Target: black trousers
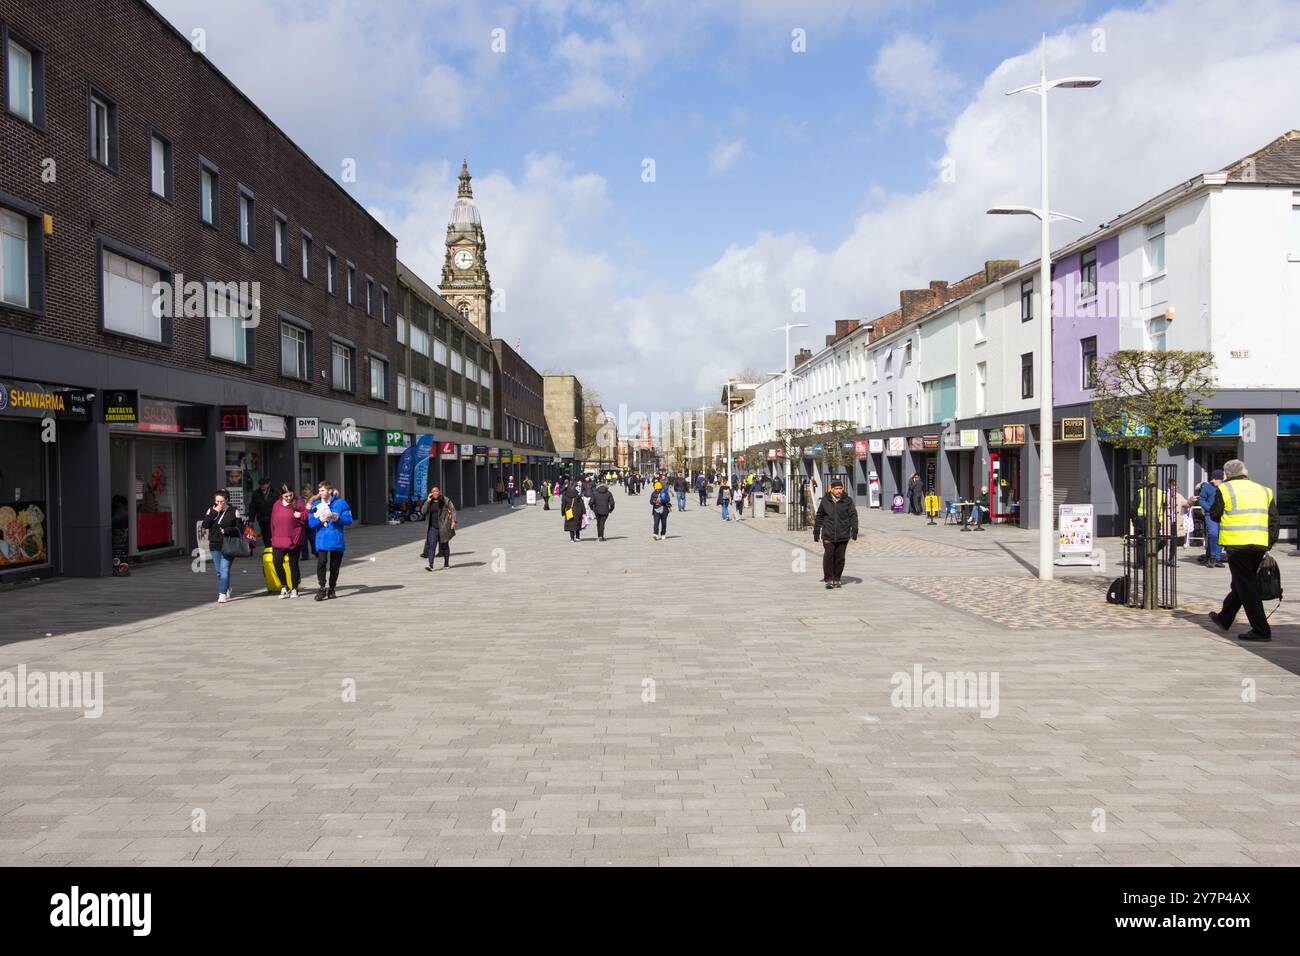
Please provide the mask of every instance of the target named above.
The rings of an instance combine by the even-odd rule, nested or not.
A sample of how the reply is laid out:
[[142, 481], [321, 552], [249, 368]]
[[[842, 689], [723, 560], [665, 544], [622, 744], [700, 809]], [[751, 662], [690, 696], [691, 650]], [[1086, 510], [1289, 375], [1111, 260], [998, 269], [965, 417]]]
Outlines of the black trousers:
[[1225, 626], [1231, 626], [1239, 610], [1244, 609], [1252, 629], [1259, 634], [1270, 635], [1271, 629], [1264, 610], [1258, 579], [1258, 568], [1266, 551], [1246, 548], [1229, 548], [1226, 554], [1231, 577], [1231, 588], [1222, 605], [1219, 618]]
[[[300, 585], [300, 549], [287, 549], [273, 548], [272, 552], [273, 562], [273, 569], [275, 577], [281, 588], [287, 587], [293, 590], [298, 590]], [[286, 557], [287, 556], [289, 563], [289, 571], [290, 583], [285, 582], [283, 568]]]
[[336, 586], [344, 552], [335, 550], [336, 551], [317, 551], [317, 575], [319, 586], [323, 588], [327, 587], [327, 569], [328, 571], [328, 588], [333, 591]]
[[603, 539], [605, 526], [608, 515], [606, 514], [596, 514], [596, 520], [597, 534], [599, 538]]
[[839, 581], [844, 568], [848, 541], [833, 542], [823, 539], [824, 552], [823, 557], [823, 573], [825, 581]]

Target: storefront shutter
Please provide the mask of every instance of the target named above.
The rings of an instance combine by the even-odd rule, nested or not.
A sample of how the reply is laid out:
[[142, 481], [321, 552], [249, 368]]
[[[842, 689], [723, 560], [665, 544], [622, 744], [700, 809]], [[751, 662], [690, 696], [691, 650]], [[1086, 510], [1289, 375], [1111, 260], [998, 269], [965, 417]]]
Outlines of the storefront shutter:
[[1059, 506], [1065, 503], [1076, 504], [1088, 503], [1089, 499], [1085, 496], [1081, 478], [1080, 456], [1082, 444], [1073, 444], [1055, 443], [1053, 447], [1054, 493], [1053, 521], [1054, 527], [1059, 520]]

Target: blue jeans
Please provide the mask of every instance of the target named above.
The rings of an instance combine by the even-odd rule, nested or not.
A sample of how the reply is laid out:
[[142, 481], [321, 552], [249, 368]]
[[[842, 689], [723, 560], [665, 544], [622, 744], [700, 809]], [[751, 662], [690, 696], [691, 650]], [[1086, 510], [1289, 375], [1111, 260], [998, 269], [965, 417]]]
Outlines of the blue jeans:
[[683, 512], [685, 509], [686, 495], [684, 491], [677, 492], [678, 510]]
[[726, 500], [722, 501], [722, 516], [723, 520], [729, 520], [729, 516], [730, 502]]
[[1206, 554], [1208, 559], [1218, 562], [1223, 560], [1224, 552], [1222, 547], [1219, 543], [1219, 522], [1213, 521], [1207, 514], [1205, 518], [1206, 534]]
[[224, 594], [229, 590], [231, 569], [234, 560], [223, 555], [219, 549], [213, 549], [211, 554], [218, 575], [219, 585], [219, 594]]

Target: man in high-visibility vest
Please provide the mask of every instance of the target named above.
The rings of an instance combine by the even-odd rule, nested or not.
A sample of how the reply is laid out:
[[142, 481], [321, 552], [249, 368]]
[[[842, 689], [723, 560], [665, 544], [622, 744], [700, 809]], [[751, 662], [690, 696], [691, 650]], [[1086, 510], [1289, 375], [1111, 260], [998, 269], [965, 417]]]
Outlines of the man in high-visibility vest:
[[1231, 588], [1219, 612], [1210, 614], [1211, 620], [1224, 631], [1229, 630], [1239, 610], [1244, 608], [1252, 630], [1237, 636], [1240, 640], [1271, 641], [1271, 629], [1264, 610], [1257, 572], [1264, 555], [1277, 541], [1280, 525], [1274, 490], [1250, 480], [1245, 464], [1235, 458], [1224, 464], [1225, 479], [1211, 508], [1210, 518], [1219, 523], [1219, 544], [1226, 550], [1231, 577]]

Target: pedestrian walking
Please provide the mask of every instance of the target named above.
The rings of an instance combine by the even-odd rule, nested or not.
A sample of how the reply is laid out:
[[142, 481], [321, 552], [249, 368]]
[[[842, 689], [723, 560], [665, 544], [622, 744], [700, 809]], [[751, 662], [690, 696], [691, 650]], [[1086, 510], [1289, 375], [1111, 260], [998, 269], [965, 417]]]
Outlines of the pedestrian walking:
[[678, 511], [685, 511], [687, 483], [685, 477], [679, 473], [675, 477], [673, 483], [673, 489], [676, 495]]
[[565, 489], [561, 502], [561, 506], [564, 516], [564, 528], [569, 534], [570, 540], [575, 542], [579, 541], [586, 510], [580, 488], [577, 484], [572, 484]]
[[[300, 560], [306, 560], [315, 553], [314, 546], [314, 536], [309, 530], [304, 533], [300, 554]], [[305, 511], [310, 509], [308, 503], [314, 493], [311, 483], [303, 483], [299, 490], [298, 496], [303, 502]]]
[[542, 493], [544, 510], [550, 510], [550, 499], [552, 492], [552, 483], [548, 480], [544, 480], [542, 483]]
[[421, 509], [421, 516], [427, 521], [425, 546], [421, 556], [427, 560], [426, 571], [435, 571], [435, 558], [441, 554], [444, 561], [443, 568], [449, 567], [449, 544], [456, 531], [456, 513], [453, 503], [442, 494], [440, 487], [435, 485], [430, 489]]
[[600, 482], [591, 495], [591, 511], [595, 515], [598, 541], [602, 542], [606, 540], [604, 534], [605, 525], [608, 517], [615, 508], [615, 498], [605, 482]]
[[245, 552], [246, 544], [242, 548], [243, 541], [244, 523], [237, 510], [231, 506], [226, 491], [219, 491], [214, 494], [213, 503], [206, 511], [201, 526], [208, 534], [210, 553], [217, 571], [219, 588], [217, 602], [226, 603], [233, 594], [230, 577], [233, 560]]
[[1209, 477], [1200, 487], [1198, 494], [1198, 503], [1202, 510], [1205, 527], [1205, 554], [1197, 560], [1207, 566], [1219, 568], [1225, 567], [1223, 549], [1219, 540], [1219, 523], [1210, 516], [1224, 478], [1223, 469], [1215, 469], [1210, 473]]
[[661, 482], [656, 481], [650, 498], [653, 526], [652, 536], [654, 540], [662, 540], [667, 538], [667, 520], [672, 507], [668, 491], [663, 486]]
[[499, 475], [495, 480], [494, 491], [494, 501], [498, 503], [505, 501], [505, 486]]
[[346, 546], [344, 528], [354, 520], [348, 503], [328, 480], [319, 484], [317, 494], [306, 502], [309, 508], [308, 527], [314, 535], [317, 558], [317, 576], [319, 589], [314, 599], [320, 601], [335, 598], [337, 581]]
[[907, 492], [909, 513], [919, 515], [923, 514], [923, 505], [924, 489], [919, 474], [915, 471], [909, 480]]
[[1250, 480], [1246, 466], [1241, 460], [1233, 459], [1224, 464], [1225, 481], [1220, 485], [1210, 515], [1219, 525], [1219, 541], [1227, 554], [1232, 583], [1219, 612], [1210, 614], [1211, 620], [1224, 631], [1230, 630], [1239, 610], [1244, 609], [1252, 629], [1237, 636], [1240, 641], [1271, 641], [1271, 628], [1265, 613], [1258, 573], [1264, 557], [1278, 539], [1280, 527], [1278, 508], [1273, 489]]
[[513, 475], [509, 475], [506, 480], [505, 485], [505, 493], [508, 504], [510, 508], [514, 509], [514, 501], [516, 489], [515, 486], [515, 479]]
[[845, 495], [842, 480], [832, 478], [828, 494], [821, 499], [815, 518], [813, 536], [815, 542], [820, 538], [823, 544], [823, 579], [826, 589], [840, 588], [848, 541], [858, 539], [858, 518], [856, 504]]
[[743, 520], [743, 512], [746, 494], [748, 493], [748, 487], [742, 484], [735, 496], [736, 516], [736, 520]]
[[[297, 496], [287, 483], [281, 483], [279, 497], [273, 505], [269, 522], [270, 535], [269, 542], [272, 549], [272, 570], [280, 586], [279, 595], [281, 599], [298, 597], [300, 585], [300, 561], [303, 542], [307, 535], [307, 507], [305, 502]], [[288, 565], [287, 581], [284, 568], [287, 561]]]
[[720, 489], [719, 496], [722, 512], [722, 519], [725, 521], [730, 520], [730, 508], [733, 492], [730, 484], [723, 483]]
[[696, 477], [696, 490], [698, 494], [700, 508], [706, 507], [707, 499], [708, 484], [704, 474], [702, 473]]
[[264, 547], [271, 546], [271, 532], [270, 521], [273, 507], [279, 497], [271, 491], [271, 482], [268, 478], [262, 477], [259, 482], [257, 490], [251, 495], [251, 514], [257, 525], [260, 538]]

